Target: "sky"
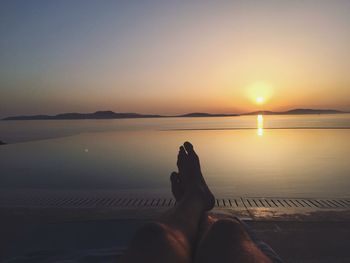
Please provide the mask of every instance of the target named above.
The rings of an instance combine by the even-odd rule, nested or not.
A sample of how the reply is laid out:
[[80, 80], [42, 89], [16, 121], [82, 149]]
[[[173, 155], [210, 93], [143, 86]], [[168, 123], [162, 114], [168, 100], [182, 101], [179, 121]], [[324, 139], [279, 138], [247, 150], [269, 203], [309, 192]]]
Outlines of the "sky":
[[99, 110], [161, 114], [178, 114], [190, 112], [234, 113], [258, 110], [285, 110], [293, 108], [332, 108], [350, 111], [350, 1], [295, 0], [195, 1], [118, 0], [114, 1], [69, 0], [51, 1], [0, 0], [0, 117], [23, 114], [55, 114], [65, 112], [93, 112]]

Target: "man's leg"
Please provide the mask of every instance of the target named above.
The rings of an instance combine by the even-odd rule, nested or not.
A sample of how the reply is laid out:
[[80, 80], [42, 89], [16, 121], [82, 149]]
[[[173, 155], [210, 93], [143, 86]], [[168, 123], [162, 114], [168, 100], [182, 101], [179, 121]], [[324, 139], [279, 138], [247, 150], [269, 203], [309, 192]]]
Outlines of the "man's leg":
[[180, 173], [173, 173], [171, 177], [172, 187], [173, 194], [177, 200], [176, 206], [168, 211], [163, 217], [156, 221], [147, 225], [140, 229], [134, 238], [129, 248], [123, 257], [122, 262], [183, 262], [191, 262], [193, 257], [192, 253], [196, 238], [199, 222], [205, 211], [211, 210], [214, 205], [214, 197], [208, 188], [202, 175], [200, 167], [199, 159], [190, 143], [186, 142], [179, 150], [177, 165]]
[[168, 263], [177, 262], [191, 262], [190, 252], [190, 245], [183, 234], [174, 230], [163, 223], [159, 222], [154, 222], [146, 225], [139, 230], [133, 239], [128, 249], [120, 262], [170, 262]]
[[203, 223], [204, 225], [203, 236], [199, 242], [197, 248], [194, 262], [199, 263], [215, 263], [213, 262], [232, 263], [236, 262], [243, 263], [271, 263], [271, 261], [255, 244], [251, 239], [246, 231], [240, 222], [234, 219], [215, 219], [211, 217], [206, 217]]

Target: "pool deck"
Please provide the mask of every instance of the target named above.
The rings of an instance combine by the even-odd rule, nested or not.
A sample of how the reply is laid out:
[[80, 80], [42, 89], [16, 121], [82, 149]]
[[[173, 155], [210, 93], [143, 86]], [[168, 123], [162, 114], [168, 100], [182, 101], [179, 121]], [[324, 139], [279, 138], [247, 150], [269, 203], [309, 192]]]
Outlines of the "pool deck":
[[[47, 251], [58, 251], [97, 249], [105, 249], [107, 254], [112, 256], [109, 249], [115, 251], [124, 249], [136, 229], [149, 220], [156, 218], [174, 204], [174, 200], [166, 196], [111, 196], [104, 194], [92, 197], [73, 196], [69, 194], [64, 197], [53, 194], [48, 197], [37, 193], [30, 198], [27, 193], [18, 193], [14, 196], [7, 193], [0, 193], [0, 214], [2, 223], [0, 227], [0, 259], [31, 253], [31, 256]], [[328, 198], [324, 199], [296, 198], [267, 198], [229, 197], [225, 196], [217, 199], [216, 205], [212, 213], [239, 217], [249, 224], [255, 231], [259, 237], [271, 245], [286, 262], [300, 263], [329, 262], [350, 262], [350, 203], [349, 199]]]

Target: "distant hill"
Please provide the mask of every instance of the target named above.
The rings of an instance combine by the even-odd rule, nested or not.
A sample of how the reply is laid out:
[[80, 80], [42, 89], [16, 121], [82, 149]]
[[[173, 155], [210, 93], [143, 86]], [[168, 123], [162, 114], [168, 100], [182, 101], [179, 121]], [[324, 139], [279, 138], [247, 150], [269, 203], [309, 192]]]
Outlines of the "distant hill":
[[6, 143], [0, 140], [0, 145], [5, 145]]
[[178, 115], [174, 117], [219, 117], [234, 116], [238, 116], [238, 114], [218, 114], [202, 113], [187, 113], [189, 114]]
[[329, 109], [292, 109], [294, 110], [290, 110], [283, 113], [286, 114], [332, 114], [343, 113], [345, 112], [337, 110]]
[[172, 116], [156, 115], [152, 115], [133, 113], [116, 113], [112, 111], [99, 111], [92, 113], [66, 113], [54, 115], [42, 115], [20, 116], [16, 116], [4, 118], [3, 120], [63, 120], [86, 119], [116, 119], [139, 118], [150, 118], [173, 117], [224, 117], [228, 116], [251, 115], [256, 115], [260, 114], [267, 115], [290, 115], [313, 114], [331, 114], [346, 113], [341, 111], [330, 109], [292, 109], [292, 110], [280, 112], [266, 111], [256, 111], [247, 113], [239, 114], [218, 114], [202, 113], [198, 112]]
[[241, 114], [242, 115], [256, 115], [260, 114], [265, 115], [293, 115], [312, 114], [332, 114], [345, 113], [345, 112], [337, 110], [329, 109], [293, 109], [291, 110], [279, 112], [267, 111], [258, 111]]
[[3, 120], [61, 120], [82, 119], [112, 119], [135, 118], [152, 118], [163, 117], [160, 115], [149, 115], [133, 113], [116, 113], [112, 111], [96, 111], [98, 112], [90, 113], [66, 113], [55, 115], [43, 115], [21, 116], [17, 116], [4, 118]]

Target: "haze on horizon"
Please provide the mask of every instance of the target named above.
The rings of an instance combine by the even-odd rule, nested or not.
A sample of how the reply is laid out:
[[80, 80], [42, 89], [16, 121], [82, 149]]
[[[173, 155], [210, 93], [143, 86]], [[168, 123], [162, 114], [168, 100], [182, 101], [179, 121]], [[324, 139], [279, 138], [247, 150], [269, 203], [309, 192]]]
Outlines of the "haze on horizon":
[[117, 112], [133, 112], [157, 114], [178, 114], [190, 112], [237, 113], [258, 110], [280, 111], [292, 108], [331, 108], [350, 111], [350, 1], [335, 0], [285, 1], [113, 1], [38, 1], [2, 0], [0, 7], [0, 117], [23, 114], [52, 114], [64, 112], [91, 112], [108, 109]]

